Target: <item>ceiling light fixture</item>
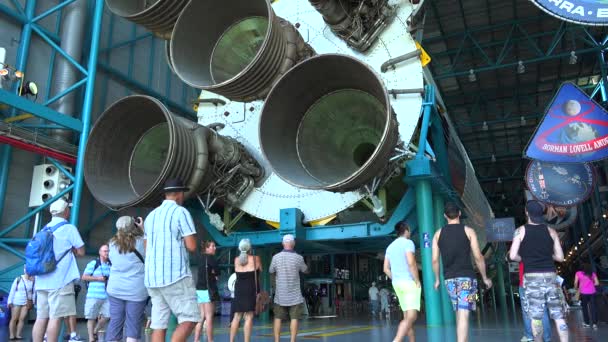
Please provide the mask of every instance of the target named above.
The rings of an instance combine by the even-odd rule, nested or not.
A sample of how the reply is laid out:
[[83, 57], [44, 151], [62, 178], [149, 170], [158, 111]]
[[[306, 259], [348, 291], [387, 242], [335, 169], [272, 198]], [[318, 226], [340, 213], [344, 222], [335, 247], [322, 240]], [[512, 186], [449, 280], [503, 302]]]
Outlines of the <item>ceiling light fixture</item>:
[[577, 56], [575, 51], [571, 51], [570, 54], [569, 60], [569, 64], [572, 65], [577, 64], [578, 56]]
[[468, 78], [470, 82], [475, 82], [477, 79], [475, 73], [473, 69], [470, 69], [469, 72]]
[[525, 73], [526, 69], [524, 64], [522, 60], [518, 61], [517, 69], [517, 73], [520, 74], [521, 74]]

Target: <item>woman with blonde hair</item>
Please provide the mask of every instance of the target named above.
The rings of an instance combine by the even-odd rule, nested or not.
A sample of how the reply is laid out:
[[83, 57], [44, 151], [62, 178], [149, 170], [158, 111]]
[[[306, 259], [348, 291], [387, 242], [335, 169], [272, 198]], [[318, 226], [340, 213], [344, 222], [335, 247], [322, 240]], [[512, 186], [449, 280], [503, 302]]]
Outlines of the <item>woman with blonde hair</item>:
[[125, 333], [126, 342], [136, 342], [141, 340], [141, 334], [144, 310], [148, 299], [148, 294], [144, 282], [144, 242], [143, 221], [141, 217], [135, 219], [129, 216], [121, 216], [116, 223], [117, 233], [109, 242], [109, 258], [112, 262], [109, 279], [107, 285], [107, 291], [110, 304], [110, 322], [106, 334], [106, 341], [111, 342], [123, 341], [123, 328]]
[[235, 272], [237, 276], [235, 287], [235, 296], [232, 302], [234, 314], [234, 317], [230, 326], [230, 342], [234, 342], [239, 326], [240, 321], [243, 316], [245, 320], [244, 327], [244, 342], [250, 342], [253, 326], [253, 320], [255, 309], [257, 292], [259, 292], [259, 284], [258, 280], [262, 269], [260, 257], [251, 255], [251, 251], [252, 247], [249, 239], [242, 239], [239, 244], [240, 255], [234, 259]]

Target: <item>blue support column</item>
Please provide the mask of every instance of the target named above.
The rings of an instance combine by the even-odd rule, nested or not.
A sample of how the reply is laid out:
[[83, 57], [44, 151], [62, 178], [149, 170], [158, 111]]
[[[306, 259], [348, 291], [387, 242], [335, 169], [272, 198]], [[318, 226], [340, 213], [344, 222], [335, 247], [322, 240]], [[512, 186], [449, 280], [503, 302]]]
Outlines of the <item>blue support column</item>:
[[[439, 289], [440, 295], [441, 305], [442, 319], [444, 325], [455, 325], [455, 317], [451, 302], [447, 290], [443, 285], [444, 284], [443, 267], [441, 260], [440, 261], [440, 281], [442, 285]], [[444, 199], [438, 194], [434, 194], [433, 199], [435, 231], [436, 231], [445, 225], [446, 221], [444, 215]]]
[[434, 274], [432, 270], [432, 239], [434, 234], [433, 209], [432, 190], [430, 180], [427, 179], [417, 180], [415, 187], [416, 191], [416, 205], [419, 227], [420, 249], [422, 268], [422, 282], [424, 297], [427, 325], [432, 326], [437, 326], [442, 324], [442, 315], [440, 295], [434, 288]]
[[431, 183], [431, 167], [430, 162], [424, 155], [431, 116], [435, 109], [435, 102], [434, 87], [427, 85], [425, 88], [425, 99], [423, 103], [423, 112], [420, 136], [419, 141], [418, 152], [415, 159], [410, 161], [406, 165], [406, 181], [415, 186], [416, 203], [416, 207], [419, 230], [420, 251], [422, 266], [422, 282], [426, 315], [426, 321], [428, 326], [438, 326], [442, 324], [442, 314], [440, 296], [439, 292], [434, 289], [434, 275], [432, 269], [432, 239], [435, 231], [433, 209], [433, 199]]
[[75, 171], [75, 185], [73, 193], [73, 199], [74, 207], [71, 216], [71, 223], [78, 226], [80, 204], [82, 197], [82, 191], [84, 183], [84, 176], [83, 172], [85, 148], [89, 133], [91, 122], [91, 114], [93, 101], [99, 43], [101, 28], [104, 2], [101, 0], [95, 0], [95, 5], [92, 23], [90, 52], [87, 71], [88, 71], [85, 94], [84, 95], [82, 115], [82, 130], [80, 136], [77, 160]]
[[[33, 25], [31, 21], [35, 14], [36, 0], [27, 0], [25, 6], [25, 11], [26, 21], [23, 26], [20, 41], [19, 48], [17, 54], [17, 60], [15, 66], [17, 70], [25, 71], [27, 64], [32, 33], [32, 27]], [[7, 188], [8, 184], [8, 178], [12, 156], [12, 147], [8, 145], [4, 145], [1, 149], [0, 170], [0, 221], [3, 215], [3, 214]], [[18, 93], [18, 87], [14, 87], [13, 92]], [[14, 115], [14, 110], [11, 114]]]

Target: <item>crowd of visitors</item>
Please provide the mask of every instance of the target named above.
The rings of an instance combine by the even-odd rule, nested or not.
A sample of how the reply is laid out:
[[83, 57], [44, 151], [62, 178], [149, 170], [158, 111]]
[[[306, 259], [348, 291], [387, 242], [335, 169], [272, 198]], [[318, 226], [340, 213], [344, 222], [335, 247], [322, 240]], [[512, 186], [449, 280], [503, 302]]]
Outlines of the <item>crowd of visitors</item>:
[[[146, 308], [151, 304], [150, 316], [151, 342], [164, 342], [171, 314], [175, 316], [178, 324], [170, 339], [176, 342], [186, 341], [193, 331], [197, 342], [205, 329], [208, 341], [213, 341], [214, 302], [220, 298], [217, 283], [220, 272], [215, 256], [216, 246], [212, 240], [202, 242], [197, 281], [194, 285], [190, 267], [190, 254], [197, 251], [196, 231], [191, 215], [182, 205], [187, 188], [179, 179], [169, 179], [164, 186], [165, 200], [144, 219], [122, 215], [116, 222], [116, 234], [99, 249], [99, 257], [87, 263], [81, 277], [75, 257], [84, 255], [84, 243], [76, 227], [68, 223], [72, 206], [62, 198], [49, 205], [52, 219], [38, 234], [30, 252], [26, 249], [26, 265], [24, 274], [13, 281], [8, 302], [13, 314], [10, 323], [10, 340], [22, 340], [23, 326], [29, 310], [36, 306], [36, 320], [32, 332], [33, 342], [58, 342], [62, 320], [66, 322], [69, 342], [85, 341], [76, 332], [76, 300], [80, 282], [87, 287], [84, 313], [87, 323], [88, 341], [95, 342], [103, 335], [108, 342], [141, 342]], [[274, 305], [274, 339], [279, 342], [282, 319], [290, 319], [291, 340], [295, 341], [299, 320], [303, 312], [299, 273], [308, 271], [303, 257], [294, 251], [295, 238], [288, 234], [283, 237], [283, 251], [273, 257], [269, 270], [276, 278]], [[230, 339], [234, 342], [241, 320], [244, 320], [244, 340], [250, 342], [254, 316], [268, 304], [268, 295], [260, 289], [259, 277], [263, 267], [260, 257], [253, 254], [251, 242], [246, 238], [239, 242], [240, 255], [234, 259], [236, 279], [232, 309], [234, 314], [230, 329]], [[51, 254], [43, 248], [45, 243], [53, 249]]]
[[[99, 257], [89, 261], [80, 276], [75, 256], [84, 256], [84, 243], [76, 227], [67, 222], [72, 206], [62, 198], [49, 205], [52, 219], [34, 238], [26, 251], [26, 265], [24, 274], [13, 281], [8, 301], [12, 314], [9, 326], [9, 340], [23, 340], [23, 327], [29, 311], [35, 307], [36, 319], [32, 332], [33, 342], [58, 342], [61, 323], [65, 320], [68, 334], [64, 337], [70, 342], [84, 341], [76, 332], [76, 301], [81, 282], [87, 287], [84, 313], [87, 323], [88, 341], [95, 342], [103, 332], [107, 342], [136, 342], [142, 340], [142, 329], [148, 307], [152, 342], [164, 342], [171, 314], [178, 320], [171, 341], [186, 341], [193, 332], [196, 342], [205, 334], [207, 341], [214, 341], [214, 303], [219, 300], [218, 280], [221, 272], [215, 255], [217, 247], [213, 241], [202, 241], [197, 280], [194, 284], [190, 264], [190, 254], [197, 251], [196, 229], [190, 214], [182, 205], [188, 188], [179, 179], [170, 179], [164, 185], [164, 201], [144, 219], [124, 216], [116, 220], [116, 234], [99, 249]], [[524, 341], [548, 341], [551, 337], [550, 319], [555, 321], [561, 341], [568, 341], [567, 308], [562, 288], [563, 281], [555, 272], [555, 262], [562, 262], [564, 257], [558, 234], [543, 222], [544, 205], [536, 201], [528, 201], [526, 205], [527, 223], [516, 229], [508, 258], [519, 263], [520, 282], [519, 287], [524, 325]], [[447, 202], [444, 213], [447, 224], [436, 231], [432, 241], [432, 263], [436, 288], [445, 287], [456, 315], [456, 334], [459, 341], [468, 341], [470, 312], [476, 309], [478, 285], [473, 261], [485, 286], [489, 289], [493, 284], [486, 274], [486, 265], [474, 230], [461, 223], [459, 207]], [[395, 225], [396, 239], [386, 248], [383, 271], [388, 278], [403, 313], [394, 341], [415, 340], [414, 326], [421, 306], [421, 283], [409, 226], [404, 220]], [[295, 252], [295, 237], [289, 233], [282, 237], [283, 250], [272, 257], [268, 271], [274, 278], [273, 334], [275, 342], [279, 342], [282, 320], [289, 320], [291, 342], [295, 341], [305, 302], [300, 285], [300, 273], [308, 273], [303, 257]], [[230, 332], [230, 342], [235, 341], [242, 320], [244, 341], [251, 341], [254, 316], [262, 311], [268, 303], [268, 295], [260, 288], [260, 276], [263, 271], [261, 256], [255, 255], [251, 241], [243, 239], [238, 244], [239, 254], [234, 260]], [[595, 297], [598, 276], [587, 263], [575, 274], [574, 287], [582, 303], [584, 321], [583, 326], [597, 328], [598, 318]], [[373, 281], [368, 291], [372, 316], [388, 314], [390, 289], [384, 286], [379, 289]], [[51, 241], [52, 266], [41, 261], [44, 241]]]

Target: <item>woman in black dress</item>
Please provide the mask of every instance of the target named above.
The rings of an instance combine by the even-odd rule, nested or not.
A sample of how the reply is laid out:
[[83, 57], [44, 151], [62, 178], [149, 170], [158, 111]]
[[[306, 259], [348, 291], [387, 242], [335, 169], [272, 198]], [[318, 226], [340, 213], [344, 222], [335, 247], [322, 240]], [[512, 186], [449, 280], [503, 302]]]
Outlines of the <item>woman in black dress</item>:
[[235, 272], [237, 276], [235, 287], [235, 296], [232, 302], [234, 315], [230, 328], [230, 342], [234, 342], [239, 326], [240, 321], [243, 316], [245, 320], [244, 327], [244, 341], [249, 342], [251, 339], [256, 300], [256, 295], [260, 285], [255, 283], [259, 277], [262, 270], [261, 261], [259, 256], [250, 255], [251, 249], [251, 244], [249, 239], [242, 239], [239, 244], [240, 255], [234, 259]]

